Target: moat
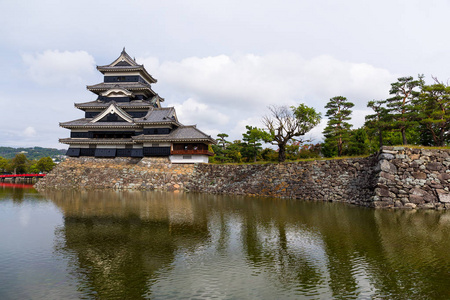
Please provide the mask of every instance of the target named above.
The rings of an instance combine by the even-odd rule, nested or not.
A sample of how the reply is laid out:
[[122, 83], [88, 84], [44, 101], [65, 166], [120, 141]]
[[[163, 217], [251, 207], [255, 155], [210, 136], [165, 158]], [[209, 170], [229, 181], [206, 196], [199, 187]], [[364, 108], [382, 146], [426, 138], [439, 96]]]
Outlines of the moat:
[[61, 191], [39, 193], [29, 186], [0, 185], [0, 299], [176, 299], [185, 298], [208, 299], [361, 299], [374, 298], [397, 299], [450, 299], [450, 212], [430, 210], [378, 210], [337, 203], [268, 198], [224, 196], [197, 193], [141, 191]]

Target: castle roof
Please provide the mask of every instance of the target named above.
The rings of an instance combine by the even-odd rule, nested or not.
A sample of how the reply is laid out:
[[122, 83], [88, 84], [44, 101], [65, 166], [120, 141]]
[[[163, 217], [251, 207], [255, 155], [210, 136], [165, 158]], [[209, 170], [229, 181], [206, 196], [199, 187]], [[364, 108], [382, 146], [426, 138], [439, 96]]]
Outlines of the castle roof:
[[128, 114], [124, 110], [117, 106], [115, 101], [111, 101], [110, 105], [95, 117], [91, 120], [91, 123], [95, 123], [99, 121], [109, 114], [115, 114], [119, 116], [120, 116], [120, 118], [129, 123], [133, 123], [133, 117]]
[[109, 65], [97, 66], [97, 70], [104, 74], [108, 72], [113, 72], [136, 71], [141, 71], [144, 76], [150, 83], [155, 83], [158, 81], [148, 73], [144, 67], [144, 65], [140, 65], [136, 63], [135, 59], [131, 58], [126, 52], [124, 48], [119, 57], [111, 63]]
[[87, 89], [92, 92], [98, 94], [105, 91], [112, 89], [117, 88], [125, 89], [129, 91], [146, 91], [150, 92], [151, 95], [156, 96], [157, 94], [152, 90], [150, 85], [140, 82], [122, 82], [119, 84], [115, 82], [111, 83], [107, 83], [103, 82], [98, 84], [87, 86]]
[[[154, 106], [153, 105], [150, 101], [142, 100], [133, 100], [129, 102], [117, 102], [116, 105], [122, 108], [128, 108], [126, 109], [134, 108], [138, 109], [140, 108], [147, 109]], [[90, 109], [107, 108], [110, 104], [109, 102], [105, 102], [98, 100], [82, 103], [75, 103], [74, 106], [79, 109]]]
[[122, 138], [108, 139], [92, 138], [88, 139], [78, 138], [65, 138], [63, 139], [59, 139], [60, 144], [61, 143], [70, 144], [90, 144], [109, 145], [113, 145], [117, 144], [121, 145], [128, 144], [135, 144], [135, 142], [130, 138]]
[[178, 121], [175, 111], [176, 110], [172, 107], [169, 107], [165, 108], [152, 108], [148, 111], [147, 115], [142, 118], [137, 119], [134, 121], [138, 124], [143, 124], [147, 123], [156, 124], [156, 123], [161, 124], [169, 124], [173, 123], [174, 124], [181, 125]]
[[107, 128], [128, 129], [138, 129], [142, 127], [134, 123], [124, 122], [96, 122], [94, 123], [92, 122], [93, 118], [82, 118], [80, 119], [79, 119], [67, 122], [61, 122], [59, 125], [64, 128], [71, 129], [78, 129], [82, 128], [91, 129], [103, 129]]
[[132, 136], [133, 140], [143, 142], [147, 141], [152, 142], [165, 142], [169, 141], [174, 142], [208, 142], [216, 144], [216, 141], [210, 136], [197, 129], [195, 125], [187, 126], [182, 125], [174, 130], [170, 134], [164, 135], [141, 135], [133, 137]]

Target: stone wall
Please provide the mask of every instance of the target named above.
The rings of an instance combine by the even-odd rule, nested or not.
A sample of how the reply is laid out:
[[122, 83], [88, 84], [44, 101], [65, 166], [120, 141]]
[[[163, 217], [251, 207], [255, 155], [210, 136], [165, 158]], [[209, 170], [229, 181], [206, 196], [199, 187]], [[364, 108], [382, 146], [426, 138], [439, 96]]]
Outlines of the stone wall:
[[379, 153], [366, 158], [323, 160], [277, 164], [236, 165], [190, 164], [172, 164], [166, 159], [147, 158], [141, 159], [120, 158], [110, 159], [82, 158], [70, 158], [56, 167], [53, 171], [35, 185], [38, 190], [74, 188], [95, 189], [187, 190], [193, 192], [262, 196], [290, 198], [319, 201], [336, 201], [371, 207], [398, 208], [428, 208], [445, 209], [450, 208], [450, 150], [413, 149], [402, 147], [383, 147]]
[[372, 156], [368, 158], [361, 158], [326, 160], [277, 164], [247, 165], [198, 165], [191, 181], [186, 185], [190, 191], [213, 193], [248, 195], [294, 198], [306, 200], [331, 201], [345, 202], [367, 206], [372, 206], [371, 202], [375, 185], [375, 171], [376, 157]]
[[435, 208], [438, 209], [450, 208], [450, 196], [449, 192], [450, 184], [450, 150], [446, 149], [419, 149], [400, 147], [383, 147], [378, 156], [378, 163], [376, 167], [377, 181], [375, 190], [375, 194], [372, 199], [375, 207]]
[[171, 191], [172, 190], [180, 190], [185, 188], [185, 183], [189, 181], [194, 169], [194, 165], [190, 164], [171, 164], [167, 158], [145, 158], [141, 159], [125, 158], [104, 159], [88, 157], [81, 157], [79, 158], [69, 158], [65, 161], [61, 163], [50, 173], [44, 178], [40, 180], [35, 186], [37, 190], [52, 189], [132, 189], [147, 190], [158, 189]]

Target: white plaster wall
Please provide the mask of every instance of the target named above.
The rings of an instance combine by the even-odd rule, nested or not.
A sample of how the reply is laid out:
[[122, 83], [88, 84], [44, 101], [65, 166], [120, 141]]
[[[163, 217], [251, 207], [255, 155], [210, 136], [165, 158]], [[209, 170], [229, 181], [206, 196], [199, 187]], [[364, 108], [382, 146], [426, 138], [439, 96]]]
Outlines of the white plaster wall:
[[171, 163], [208, 163], [208, 156], [206, 155], [191, 155], [192, 158], [190, 159], [183, 159], [183, 155], [172, 155], [168, 157], [170, 158]]

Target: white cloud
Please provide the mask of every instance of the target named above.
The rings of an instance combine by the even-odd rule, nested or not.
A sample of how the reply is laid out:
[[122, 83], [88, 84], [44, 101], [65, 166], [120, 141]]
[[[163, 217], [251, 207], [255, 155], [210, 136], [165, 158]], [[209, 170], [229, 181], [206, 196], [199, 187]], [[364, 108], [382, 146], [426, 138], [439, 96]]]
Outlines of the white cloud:
[[[342, 61], [327, 55], [323, 55], [310, 59], [305, 59], [297, 53], [284, 52], [267, 55], [258, 55], [250, 54], [230, 56], [222, 55], [201, 58], [191, 57], [176, 61], [159, 61], [152, 57], [145, 58], [139, 63], [144, 63], [159, 81], [155, 88], [166, 100], [165, 104], [171, 106], [175, 104], [180, 121], [184, 123], [198, 123], [200, 128], [205, 128], [211, 132], [225, 132], [230, 134], [230, 139], [241, 139], [246, 125], [261, 127], [260, 118], [268, 113], [267, 105], [296, 105], [304, 103], [325, 114], [324, 107], [330, 98], [339, 95], [345, 96], [355, 104], [354, 125], [358, 127], [363, 124], [364, 114], [368, 112], [366, 105], [369, 100], [387, 97], [391, 82], [395, 81], [396, 76], [387, 70], [364, 63], [357, 63]], [[316, 139], [321, 139], [321, 133], [316, 128], [312, 133]]]
[[75, 85], [85, 82], [86, 78], [95, 74], [95, 62], [93, 57], [85, 51], [77, 51], [71, 52], [67, 51], [61, 52], [57, 50], [47, 50], [42, 53], [32, 54], [23, 54], [22, 57], [23, 61], [27, 68], [27, 75], [34, 81], [42, 85], [60, 84], [69, 85]]
[[33, 127], [27, 127], [24, 131], [23, 129], [22, 135], [26, 137], [32, 137], [36, 136], [37, 132], [36, 131]]
[[178, 118], [184, 120], [182, 121], [188, 124], [196, 124], [197, 122], [208, 123], [212, 125], [224, 125], [228, 123], [229, 117], [223, 114], [211, 107], [204, 103], [199, 102], [192, 98], [190, 98], [180, 104], [174, 104], [177, 114]]

